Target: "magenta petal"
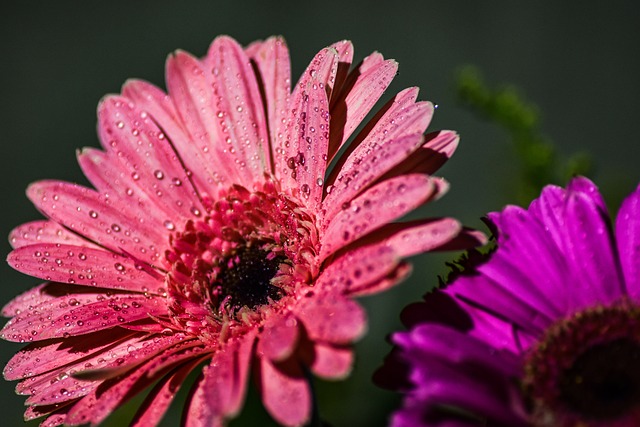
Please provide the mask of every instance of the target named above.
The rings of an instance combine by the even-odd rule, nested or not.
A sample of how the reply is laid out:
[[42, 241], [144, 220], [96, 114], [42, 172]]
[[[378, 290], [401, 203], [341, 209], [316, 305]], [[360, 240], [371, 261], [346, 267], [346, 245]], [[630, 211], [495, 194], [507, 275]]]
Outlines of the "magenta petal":
[[434, 193], [435, 187], [429, 177], [415, 174], [393, 178], [376, 185], [368, 190], [345, 206], [328, 225], [322, 243], [320, 259], [324, 259], [338, 249], [369, 233], [379, 227], [398, 218], [419, 206], [423, 203]]
[[204, 62], [205, 71], [213, 77], [213, 104], [217, 110], [215, 115], [208, 119], [218, 122], [220, 127], [224, 144], [219, 141], [214, 142], [219, 145], [227, 145], [229, 149], [226, 154], [226, 162], [233, 162], [240, 178], [236, 183], [250, 187], [253, 182], [262, 178], [264, 173], [270, 170], [271, 161], [268, 143], [269, 139], [262, 101], [256, 78], [248, 58], [239, 44], [230, 37], [220, 36], [213, 41]]
[[52, 219], [77, 233], [118, 253], [124, 250], [149, 263], [154, 263], [160, 255], [158, 244], [167, 240], [165, 234], [151, 223], [147, 222], [142, 212], [129, 213], [123, 210], [121, 206], [112, 204], [107, 197], [87, 188], [78, 185], [56, 181], [41, 181], [31, 185], [27, 192], [28, 196], [43, 213]]
[[292, 353], [298, 340], [299, 332], [299, 328], [297, 320], [291, 313], [285, 315], [269, 318], [265, 323], [264, 330], [260, 336], [257, 347], [257, 354], [268, 358], [273, 361], [281, 361], [289, 357]]
[[11, 252], [8, 257], [8, 263], [17, 270], [45, 280], [113, 289], [157, 293], [158, 286], [162, 284], [162, 276], [157, 272], [149, 267], [145, 268], [134, 260], [100, 249], [59, 244], [39, 244], [22, 247]]
[[191, 397], [185, 423], [187, 427], [219, 425], [224, 425], [223, 421], [236, 415], [242, 405], [246, 391], [248, 371], [252, 356], [252, 349], [256, 335], [255, 330], [238, 340], [226, 343], [224, 347], [214, 354], [210, 364], [203, 369], [203, 375]]
[[311, 392], [306, 379], [298, 362], [290, 359], [285, 363], [275, 365], [265, 358], [260, 359], [259, 385], [263, 403], [266, 409], [279, 424], [286, 426], [300, 426], [308, 422], [311, 414]]
[[91, 247], [97, 247], [96, 245], [71, 232], [53, 221], [39, 220], [22, 224], [11, 231], [9, 238], [12, 247], [16, 249], [25, 246], [41, 243], [48, 243], [73, 245]]
[[466, 302], [471, 302], [472, 306], [509, 320], [512, 324], [532, 334], [541, 334], [553, 321], [552, 315], [544, 312], [536, 305], [536, 301], [525, 300], [516, 295], [509, 289], [508, 284], [518, 279], [518, 276], [507, 278], [507, 286], [503, 283], [498, 283], [483, 275], [479, 275], [471, 277], [462, 276], [456, 280], [456, 287], [452, 289], [452, 293], [458, 298]]
[[311, 340], [318, 340], [338, 344], [348, 344], [360, 338], [366, 331], [366, 314], [359, 304], [334, 292], [327, 292], [302, 302], [296, 313], [297, 317], [302, 321]]
[[615, 235], [617, 239], [617, 247], [623, 274], [625, 279], [627, 293], [633, 298], [640, 298], [640, 265], [638, 261], [640, 258], [640, 187], [626, 198], [622, 204], [616, 218], [615, 229]]
[[491, 216], [500, 230], [498, 242], [501, 246], [501, 252], [495, 255], [492, 263], [480, 267], [481, 271], [488, 277], [499, 283], [512, 294], [526, 301], [551, 318], [564, 315], [567, 311], [572, 285], [567, 279], [569, 275], [566, 258], [548, 236], [544, 227], [536, 221], [528, 211], [514, 206], [507, 206], [499, 216]]
[[350, 373], [352, 368], [354, 356], [352, 348], [339, 347], [328, 344], [316, 342], [314, 345], [314, 358], [310, 368], [313, 373], [318, 376], [325, 379], [337, 380], [346, 378]]
[[[608, 304], [619, 298], [625, 293], [620, 269], [616, 259], [616, 253], [608, 220], [598, 203], [594, 203], [592, 197], [576, 192], [567, 192], [565, 232], [567, 250], [565, 252], [572, 267], [572, 275], [582, 287], [581, 292], [568, 294], [572, 300], [572, 307], [581, 307], [591, 306], [596, 302], [600, 304]], [[589, 229], [589, 234], [583, 231]]]

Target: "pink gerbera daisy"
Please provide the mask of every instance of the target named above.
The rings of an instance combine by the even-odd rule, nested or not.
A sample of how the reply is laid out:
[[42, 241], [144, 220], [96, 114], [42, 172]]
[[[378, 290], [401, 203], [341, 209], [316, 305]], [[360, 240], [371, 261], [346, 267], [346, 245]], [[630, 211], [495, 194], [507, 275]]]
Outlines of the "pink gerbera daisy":
[[463, 247], [483, 239], [481, 235], [465, 230], [455, 219], [445, 218], [388, 224], [420, 205], [440, 197], [448, 188], [444, 180], [430, 176], [455, 150], [459, 138], [450, 130], [424, 135], [434, 108], [429, 102], [416, 102], [417, 88], [402, 90], [352, 139], [353, 134], [395, 76], [397, 64], [374, 52], [349, 73], [354, 48], [346, 40], [319, 51], [291, 92], [288, 50], [280, 37], [254, 43], [244, 49], [230, 37], [218, 37], [202, 60], [180, 51], [168, 58], [166, 69], [168, 94], [144, 81], [127, 81], [120, 95], [106, 97], [98, 107], [98, 133], [104, 149], [84, 149], [77, 154], [80, 165], [95, 189], [58, 181], [42, 181], [29, 186], [28, 196], [47, 219], [25, 224], [12, 231], [9, 263], [16, 269], [47, 281], [4, 306], [3, 314], [12, 318], [2, 330], [3, 339], [31, 343], [10, 360], [3, 373], [8, 380], [18, 380], [17, 393], [28, 395], [26, 420], [47, 415], [43, 426], [98, 424], [123, 402], [153, 383], [157, 383], [133, 421], [133, 426], [154, 426], [161, 418], [186, 375], [207, 360], [190, 396], [184, 419], [187, 426], [218, 426], [241, 410], [250, 368], [266, 408], [276, 421], [289, 426], [308, 422], [312, 406], [307, 371], [324, 378], [339, 379], [349, 374], [353, 357], [350, 344], [366, 331], [365, 313], [350, 297], [378, 292], [399, 282], [410, 270], [401, 258], [433, 249]]
[[472, 257], [470, 264], [445, 290], [426, 295], [424, 302], [411, 305], [403, 311], [403, 320], [411, 330], [394, 334], [393, 341], [397, 346], [375, 377], [379, 384], [407, 392], [403, 408], [393, 415], [391, 425], [395, 427], [458, 426], [527, 427], [634, 427], [640, 425], [640, 196], [640, 186], [626, 198], [612, 225], [603, 199], [594, 184], [586, 178], [577, 177], [565, 189], [548, 185], [528, 209], [512, 206], [488, 216], [497, 233], [497, 249], [485, 259]]

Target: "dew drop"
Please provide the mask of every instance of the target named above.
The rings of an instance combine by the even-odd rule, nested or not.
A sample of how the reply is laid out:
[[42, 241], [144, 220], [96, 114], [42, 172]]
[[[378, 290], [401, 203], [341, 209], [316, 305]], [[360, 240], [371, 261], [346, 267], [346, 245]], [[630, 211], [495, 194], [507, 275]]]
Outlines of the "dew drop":
[[121, 272], [125, 271], [125, 267], [120, 263], [115, 263], [114, 266], [116, 270]]
[[98, 213], [92, 210], [90, 211], [89, 212], [89, 216], [94, 219], [98, 217]]
[[175, 230], [175, 226], [174, 223], [169, 220], [165, 220], [164, 223], [165, 228], [171, 231]]
[[319, 187], [322, 187], [324, 183], [323, 179], [321, 178], [317, 178], [316, 183]]
[[121, 227], [117, 224], [113, 224], [112, 223], [111, 228], [114, 232], [119, 232], [121, 231]]
[[164, 178], [164, 173], [162, 171], [158, 170], [157, 169], [154, 173], [154, 177], [155, 175], [156, 179], [161, 180]]

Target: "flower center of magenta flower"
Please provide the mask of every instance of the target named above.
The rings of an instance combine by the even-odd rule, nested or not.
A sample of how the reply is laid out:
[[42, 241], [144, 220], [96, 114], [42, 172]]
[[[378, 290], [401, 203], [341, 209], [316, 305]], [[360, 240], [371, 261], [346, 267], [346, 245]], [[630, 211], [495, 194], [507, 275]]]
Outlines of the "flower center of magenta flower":
[[526, 360], [523, 387], [532, 408], [533, 424], [537, 426], [595, 426], [606, 425], [610, 422], [616, 425], [640, 425], [640, 307], [627, 300], [609, 307], [595, 307], [584, 310], [555, 324], [547, 330], [542, 340], [533, 348]]
[[266, 312], [280, 309], [299, 287], [308, 285], [317, 274], [316, 257], [318, 242], [318, 235], [313, 217], [292, 198], [282, 193], [271, 180], [251, 191], [239, 186], [233, 186], [222, 193], [197, 220], [189, 220], [180, 231], [175, 231], [170, 237], [171, 249], [164, 254], [171, 267], [166, 277], [170, 313], [168, 321], [207, 342], [218, 342], [259, 324]]

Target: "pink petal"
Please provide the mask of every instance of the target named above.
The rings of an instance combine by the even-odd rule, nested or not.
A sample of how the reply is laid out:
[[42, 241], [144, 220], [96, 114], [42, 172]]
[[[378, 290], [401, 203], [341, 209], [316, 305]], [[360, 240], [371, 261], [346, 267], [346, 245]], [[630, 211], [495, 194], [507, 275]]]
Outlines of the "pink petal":
[[375, 145], [371, 147], [361, 144], [346, 160], [331, 187], [331, 191], [326, 196], [322, 206], [326, 208], [324, 215], [324, 221], [331, 220], [336, 213], [340, 210], [343, 204], [348, 202], [371, 185], [376, 180], [390, 169], [410, 156], [414, 155], [415, 150], [422, 144], [423, 138], [421, 134], [414, 134], [405, 136], [381, 145]]
[[[57, 367], [58, 369], [36, 377], [27, 379], [18, 384], [17, 392], [31, 395], [26, 401], [26, 405], [55, 405], [87, 395], [97, 388], [105, 378], [95, 376], [91, 378], [80, 376], [88, 370], [108, 370], [120, 373], [130, 371], [132, 367], [136, 366], [145, 360], [142, 356], [149, 358], [149, 354], [156, 355], [160, 350], [156, 344], [144, 339], [139, 334], [120, 339], [111, 343], [111, 346], [104, 351], [96, 351], [87, 358], [71, 360], [68, 364]], [[174, 344], [176, 340], [169, 342], [162, 340], [163, 346], [165, 348]]]
[[432, 249], [434, 251], [456, 251], [463, 250], [484, 245], [488, 243], [488, 238], [483, 232], [465, 227], [463, 227], [459, 234], [454, 237], [450, 240], [437, 247]]
[[[94, 390], [74, 406], [69, 412], [66, 422], [70, 425], [84, 424], [90, 422], [94, 425], [101, 423], [116, 408], [159, 379], [176, 365], [187, 362], [201, 355], [201, 349], [191, 346], [191, 342], [187, 341], [175, 345], [124, 376], [105, 381], [102, 386]], [[164, 366], [161, 371], [154, 371], [160, 366]]]
[[433, 112], [433, 106], [427, 102], [414, 103], [418, 93], [418, 88], [409, 88], [399, 93], [382, 108], [376, 115], [358, 134], [354, 140], [347, 148], [328, 178], [327, 183], [332, 184], [335, 180], [337, 174], [343, 170], [343, 164], [357, 148], [366, 152], [371, 150], [378, 145], [382, 145], [408, 135], [424, 133], [431, 119]]
[[[221, 174], [219, 162], [220, 158], [216, 151], [219, 144], [212, 147], [207, 132], [200, 132], [201, 128], [193, 122], [193, 117], [187, 115], [185, 119], [194, 136], [190, 135], [175, 107], [171, 98], [155, 86], [139, 80], [129, 80], [122, 89], [123, 95], [134, 101], [141, 110], [147, 112], [163, 131], [184, 162], [186, 169], [193, 171], [192, 180], [200, 192], [208, 190], [213, 184], [227, 178]], [[174, 97], [183, 97], [178, 99], [177, 104], [182, 105], [189, 105], [188, 91], [183, 93], [185, 82], [175, 81], [180, 79], [179, 73], [175, 64], [175, 59], [169, 58], [167, 64], [167, 72], [171, 71], [171, 75], [167, 74], [168, 83], [173, 83]], [[194, 59], [196, 68], [200, 66], [198, 61]], [[209, 91], [200, 93], [205, 97]], [[206, 84], [200, 88], [204, 91]], [[204, 108], [211, 104], [205, 103]], [[197, 140], [200, 144], [192, 143]]]
[[[13, 318], [4, 327], [0, 335], [4, 339], [11, 341], [29, 341], [72, 336], [84, 334], [106, 329], [126, 323], [146, 318], [150, 315], [161, 316], [167, 313], [166, 302], [164, 298], [140, 295], [116, 294], [109, 297], [102, 293], [86, 293], [62, 297], [47, 302]], [[51, 319], [45, 321], [39, 319]]]
[[456, 220], [452, 218], [441, 218], [437, 219], [430, 219], [411, 227], [405, 227], [392, 235], [385, 240], [386, 244], [394, 249], [395, 253], [402, 257], [407, 257], [436, 249], [447, 243], [457, 236], [462, 230], [461, 224]]
[[314, 345], [314, 360], [310, 367], [311, 371], [319, 377], [326, 379], [337, 380], [346, 378], [350, 374], [354, 360], [352, 348], [339, 347], [327, 344], [316, 342]]
[[65, 405], [43, 406], [30, 406], [25, 410], [24, 417], [24, 421], [27, 422], [45, 416], [50, 416], [45, 420], [39, 426], [55, 426], [60, 425], [60, 423], [56, 424], [56, 421], [66, 419], [66, 414], [72, 405], [68, 403]]
[[69, 244], [78, 246], [97, 247], [96, 245], [71, 232], [58, 224], [54, 222], [45, 220], [39, 220], [22, 224], [11, 231], [9, 238], [12, 247], [17, 249], [21, 247], [39, 243], [52, 243]]
[[152, 121], [148, 114], [138, 109], [127, 98], [110, 96], [102, 100], [98, 109], [99, 126], [98, 131], [101, 139], [109, 154], [106, 158], [92, 157], [99, 163], [93, 168], [92, 175], [104, 174], [102, 181], [110, 183], [110, 195], [116, 195], [126, 204], [143, 204], [154, 206], [150, 210], [160, 226], [170, 219], [174, 221], [186, 220], [193, 217], [192, 210], [203, 210], [191, 182], [189, 175], [184, 168], [181, 159], [156, 123]]
[[99, 352], [119, 341], [131, 337], [133, 332], [122, 329], [103, 331], [81, 337], [70, 337], [64, 340], [52, 342], [42, 342], [31, 344], [21, 350], [11, 358], [5, 367], [3, 373], [6, 380], [14, 380], [26, 378], [42, 374], [65, 365], [82, 361], [91, 355]]
[[264, 406], [270, 414], [279, 424], [287, 426], [300, 426], [308, 422], [311, 414], [311, 391], [298, 361], [290, 359], [286, 362], [274, 365], [267, 358], [260, 358], [259, 386]]
[[303, 322], [310, 339], [323, 341], [338, 344], [348, 344], [360, 338], [366, 331], [366, 316], [364, 310], [357, 303], [334, 292], [323, 292], [318, 295], [311, 295], [296, 308], [296, 316]]
[[22, 311], [27, 310], [44, 302], [49, 301], [58, 297], [62, 294], [69, 294], [78, 289], [76, 286], [57, 283], [43, 283], [24, 292], [16, 297], [4, 306], [1, 313], [5, 317], [12, 317], [21, 313]]
[[41, 181], [30, 185], [26, 193], [34, 204], [46, 215], [55, 221], [91, 240], [118, 253], [123, 250], [153, 265], [158, 260], [163, 249], [156, 245], [163, 244], [167, 239], [168, 230], [160, 230], [151, 223], [147, 221], [145, 212], [127, 212], [122, 206], [112, 204], [109, 198], [90, 189], [78, 185], [56, 181]]
[[225, 346], [215, 352], [209, 366], [203, 368], [203, 376], [191, 398], [185, 424], [187, 427], [218, 425], [222, 425], [222, 420], [231, 418], [238, 413], [242, 405], [246, 391], [248, 372], [252, 354], [252, 349], [256, 335], [255, 331], [233, 341], [227, 342]]
[[339, 98], [332, 99], [332, 124], [329, 151], [328, 156], [332, 158], [360, 124], [387, 88], [397, 73], [398, 64], [393, 60], [384, 61], [383, 57], [377, 52], [365, 58], [358, 68], [352, 73]]
[[338, 64], [334, 81], [334, 83], [330, 85], [330, 90], [328, 93], [328, 98], [330, 101], [330, 110], [334, 109], [338, 100], [338, 96], [342, 93], [345, 84], [349, 75], [350, 68], [353, 61], [354, 51], [354, 45], [348, 40], [342, 40], [333, 44], [329, 47], [337, 51], [338, 59]]
[[[149, 360], [156, 359], [164, 350], [174, 351], [178, 349], [182, 350], [190, 350], [186, 353], [194, 352], [199, 353], [202, 349], [202, 342], [180, 332], [169, 331], [158, 335], [143, 334], [139, 342], [126, 344], [126, 352], [116, 359], [105, 361], [100, 359], [90, 367], [85, 365], [73, 370], [73, 377], [87, 381], [100, 381], [119, 377]], [[151, 377], [168, 366], [163, 362], [148, 371], [146, 375]], [[120, 345], [120, 350], [124, 348], [124, 345]]]
[[255, 75], [248, 58], [239, 44], [228, 36], [219, 36], [211, 45], [204, 63], [205, 70], [213, 76], [213, 101], [217, 111], [214, 120], [219, 122], [223, 140], [228, 142], [229, 150], [227, 156], [228, 163], [232, 158], [241, 180], [236, 183], [250, 187], [253, 182], [263, 178], [263, 174], [271, 169], [270, 151], [268, 145], [269, 139], [263, 105]]
[[357, 287], [350, 289], [349, 294], [350, 297], [355, 297], [366, 296], [380, 293], [387, 290], [404, 281], [409, 276], [412, 271], [412, 266], [408, 263], [402, 262], [397, 267], [397, 268], [387, 275], [373, 282], [367, 283]]
[[434, 194], [435, 187], [432, 180], [427, 175], [407, 175], [390, 179], [374, 186], [343, 207], [342, 211], [338, 213], [328, 225], [324, 235], [320, 255], [320, 260], [324, 260], [330, 254], [381, 226], [400, 217], [419, 206]]
[[431, 175], [437, 172], [448, 159], [452, 156], [458, 145], [459, 141], [459, 137], [454, 131], [439, 131], [425, 135], [425, 144], [409, 156], [390, 171], [385, 177], [397, 176], [405, 174], [416, 173]]
[[257, 354], [268, 358], [273, 361], [281, 361], [289, 357], [292, 353], [297, 343], [299, 334], [299, 327], [296, 318], [290, 314], [282, 316], [275, 316], [268, 319], [264, 326], [264, 330], [260, 336], [257, 347]]
[[327, 97], [328, 83], [334, 79], [339, 58], [335, 50], [327, 48], [318, 53], [300, 79], [293, 92], [288, 110], [289, 119], [281, 140], [277, 141], [275, 153], [277, 165], [281, 165], [275, 172], [285, 188], [293, 188], [295, 195], [299, 194], [309, 208], [315, 210], [319, 204], [322, 195], [325, 171], [327, 163], [327, 151], [329, 131], [329, 113]]
[[392, 249], [385, 245], [377, 245], [367, 246], [348, 251], [336, 260], [330, 263], [321, 273], [316, 282], [316, 288], [348, 293], [353, 289], [357, 289], [374, 282], [391, 273], [398, 266], [399, 259]]
[[[185, 52], [179, 51], [167, 59], [167, 85], [170, 96], [174, 103], [178, 114], [189, 138], [179, 141], [172, 140], [177, 150], [185, 159], [185, 163], [199, 165], [198, 169], [193, 170], [195, 176], [204, 175], [198, 186], [201, 191], [205, 191], [214, 184], [240, 182], [240, 176], [236, 170], [234, 162], [228, 160], [234, 156], [225, 154], [225, 139], [217, 119], [218, 112], [215, 105], [211, 88], [213, 82], [211, 74], [205, 71], [203, 64], [195, 58]], [[163, 128], [163, 122], [159, 122], [159, 126]]]
[[57, 413], [59, 414], [55, 414], [51, 415], [38, 426], [40, 427], [52, 427], [64, 424], [64, 423], [66, 419], [66, 413]]
[[[283, 133], [286, 125], [286, 115], [291, 89], [291, 74], [289, 52], [283, 37], [272, 37], [257, 45], [251, 51], [247, 47], [247, 53], [255, 63], [260, 74], [261, 85], [264, 89], [272, 150], [276, 148], [277, 135]], [[287, 161], [282, 156], [274, 155], [275, 169], [284, 169]], [[281, 165], [277, 162], [286, 162]]]
[[163, 283], [163, 276], [150, 268], [144, 269], [142, 265], [129, 258], [100, 249], [48, 243], [22, 247], [11, 252], [7, 260], [12, 267], [21, 272], [50, 281], [122, 290], [157, 293], [157, 287]]
[[137, 412], [131, 423], [131, 427], [142, 427], [155, 426], [159, 424], [186, 378], [191, 372], [200, 362], [197, 358], [194, 362], [188, 363], [178, 367], [174, 371], [163, 378], [160, 381], [148, 395], [147, 398]]

